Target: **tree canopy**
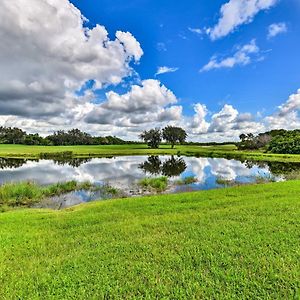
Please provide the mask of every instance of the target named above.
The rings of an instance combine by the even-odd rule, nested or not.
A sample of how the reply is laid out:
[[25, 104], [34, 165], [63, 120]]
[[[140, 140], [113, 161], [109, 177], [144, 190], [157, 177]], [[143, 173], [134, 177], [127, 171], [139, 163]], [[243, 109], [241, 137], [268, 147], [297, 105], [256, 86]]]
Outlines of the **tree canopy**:
[[168, 126], [164, 128], [163, 128], [162, 132], [163, 138], [166, 142], [170, 143], [172, 148], [174, 148], [175, 144], [178, 143], [182, 144], [186, 141], [187, 135], [186, 131], [180, 127]]
[[144, 131], [140, 136], [140, 138], [146, 142], [150, 148], [159, 148], [159, 146], [162, 140], [161, 132], [159, 128], [155, 128], [148, 131]]

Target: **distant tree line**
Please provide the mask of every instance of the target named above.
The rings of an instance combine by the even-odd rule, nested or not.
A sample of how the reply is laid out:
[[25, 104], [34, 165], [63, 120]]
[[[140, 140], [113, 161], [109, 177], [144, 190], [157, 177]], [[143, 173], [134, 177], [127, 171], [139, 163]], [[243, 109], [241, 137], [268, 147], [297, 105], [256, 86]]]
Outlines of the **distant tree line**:
[[300, 154], [300, 129], [294, 130], [288, 130], [281, 129], [277, 130], [273, 130], [263, 133], [257, 135], [251, 134], [240, 134], [240, 141], [237, 145], [238, 149], [243, 150], [250, 150], [263, 149], [267, 152], [282, 154]]
[[132, 144], [137, 142], [126, 141], [114, 136], [107, 136], [103, 137], [97, 136], [95, 137], [85, 132], [83, 132], [78, 129], [72, 129], [68, 131], [61, 130], [53, 133], [54, 134], [44, 137], [43, 137], [38, 134], [28, 134], [24, 131], [18, 128], [6, 127], [0, 127], [0, 144], [13, 144], [36, 145], [52, 145], [56, 146], [67, 145], [97, 145]]

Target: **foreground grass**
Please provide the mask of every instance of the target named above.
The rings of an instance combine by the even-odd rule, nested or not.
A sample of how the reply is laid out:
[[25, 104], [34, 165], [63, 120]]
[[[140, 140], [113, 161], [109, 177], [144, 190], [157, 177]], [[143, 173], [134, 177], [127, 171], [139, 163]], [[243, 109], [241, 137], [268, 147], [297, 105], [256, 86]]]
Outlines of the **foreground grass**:
[[196, 146], [178, 145], [173, 149], [168, 145], [161, 145], [159, 149], [150, 149], [145, 145], [116, 145], [82, 146], [37, 146], [15, 145], [8, 145], [0, 144], [0, 157], [23, 158], [29, 158], [33, 159], [40, 158], [52, 158], [59, 154], [68, 154], [67, 159], [70, 155], [74, 158], [82, 158], [108, 156], [133, 155], [179, 155], [209, 157], [217, 157], [247, 160], [263, 161], [286, 162], [300, 162], [300, 155], [263, 153], [262, 151], [238, 151], [235, 145], [213, 146]]
[[0, 214], [0, 299], [134, 299], [138, 298], [155, 299], [299, 299], [300, 277], [300, 183], [295, 181], [247, 186], [187, 194], [169, 195], [91, 203], [63, 211], [21, 210]]

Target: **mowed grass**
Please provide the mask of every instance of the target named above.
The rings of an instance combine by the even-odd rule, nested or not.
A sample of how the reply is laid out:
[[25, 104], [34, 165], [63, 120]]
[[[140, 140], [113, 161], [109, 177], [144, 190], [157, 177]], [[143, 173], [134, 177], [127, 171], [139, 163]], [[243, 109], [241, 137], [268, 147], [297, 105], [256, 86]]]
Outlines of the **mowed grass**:
[[31, 210], [19, 210], [0, 214], [0, 299], [264, 299], [299, 299], [300, 275], [300, 183], [296, 181], [246, 186], [194, 193], [114, 200], [105, 202], [96, 202], [61, 211]]
[[[182, 151], [198, 151], [200, 150], [207, 151], [211, 148], [206, 147], [192, 146], [178, 145], [173, 149], [168, 145], [162, 145], [157, 149], [151, 149], [145, 144], [106, 145], [60, 146], [34, 146], [20, 145], [0, 144], [0, 157], [34, 157], [38, 158], [41, 153], [48, 153], [73, 152], [74, 156], [84, 156], [82, 157], [108, 155], [106, 156], [115, 155], [130, 155], [165, 154], [176, 154]], [[236, 145], [226, 145], [212, 148], [215, 150], [232, 150], [236, 149]]]
[[10, 145], [0, 144], [0, 157], [23, 158], [34, 159], [44, 157], [52, 158], [51, 154], [55, 155], [58, 153], [66, 153], [71, 154], [72, 157], [77, 158], [99, 157], [103, 156], [107, 157], [111, 156], [132, 155], [179, 155], [203, 157], [219, 157], [231, 159], [262, 161], [287, 162], [300, 162], [300, 155], [295, 155], [265, 153], [262, 151], [239, 151], [235, 145], [204, 146], [182, 145], [178, 145], [173, 149], [168, 145], [162, 145], [157, 149], [149, 149], [146, 144], [128, 145], [106, 145], [84, 146], [37, 146], [15, 145]]

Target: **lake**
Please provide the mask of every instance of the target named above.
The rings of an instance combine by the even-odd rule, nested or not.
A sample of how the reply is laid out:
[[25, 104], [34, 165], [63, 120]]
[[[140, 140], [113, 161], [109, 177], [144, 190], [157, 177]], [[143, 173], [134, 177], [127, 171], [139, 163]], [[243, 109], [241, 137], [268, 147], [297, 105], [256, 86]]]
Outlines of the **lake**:
[[[88, 181], [97, 185], [106, 184], [122, 190], [125, 196], [141, 195], [141, 191], [136, 187], [140, 179], [147, 177], [167, 176], [170, 183], [192, 176], [195, 177], [196, 182], [186, 185], [171, 185], [167, 192], [172, 193], [188, 191], [205, 190], [224, 187], [231, 183], [240, 184], [256, 182], [260, 178], [264, 178], [277, 181], [283, 180], [286, 173], [300, 169], [300, 164], [267, 163], [231, 160], [220, 158], [186, 157], [164, 156], [120, 156], [122, 157], [104, 158], [80, 159], [60, 160], [56, 161], [52, 160], [36, 160], [8, 159], [0, 158], [0, 184], [7, 182], [33, 181], [42, 185], [52, 184], [58, 182], [74, 180], [79, 181]], [[81, 191], [77, 191], [51, 200], [46, 206], [65, 207], [97, 199], [101, 199], [106, 198], [99, 192]]]

